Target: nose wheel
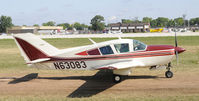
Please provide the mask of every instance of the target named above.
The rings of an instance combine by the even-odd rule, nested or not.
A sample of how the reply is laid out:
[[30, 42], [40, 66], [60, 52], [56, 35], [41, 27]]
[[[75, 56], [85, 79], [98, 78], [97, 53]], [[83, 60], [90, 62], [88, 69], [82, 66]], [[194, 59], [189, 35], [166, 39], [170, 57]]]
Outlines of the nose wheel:
[[171, 63], [169, 63], [167, 68], [168, 72], [167, 70], [165, 73], [166, 78], [172, 78], [173, 76], [173, 72], [170, 71], [171, 65]]

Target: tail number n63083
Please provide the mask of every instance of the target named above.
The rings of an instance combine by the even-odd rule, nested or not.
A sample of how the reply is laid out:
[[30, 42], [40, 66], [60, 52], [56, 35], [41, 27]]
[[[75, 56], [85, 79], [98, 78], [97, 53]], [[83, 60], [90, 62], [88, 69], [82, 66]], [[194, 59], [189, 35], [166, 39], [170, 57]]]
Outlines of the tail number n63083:
[[53, 63], [55, 67], [55, 69], [75, 69], [86, 68], [87, 66], [85, 62], [83, 61], [73, 61], [69, 62], [55, 62]]

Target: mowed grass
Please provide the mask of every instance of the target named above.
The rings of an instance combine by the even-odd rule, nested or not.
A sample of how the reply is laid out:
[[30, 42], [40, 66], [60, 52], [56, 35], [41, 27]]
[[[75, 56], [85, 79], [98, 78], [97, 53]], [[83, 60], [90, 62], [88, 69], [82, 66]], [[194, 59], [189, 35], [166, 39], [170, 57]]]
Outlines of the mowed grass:
[[[20, 54], [19, 50], [16, 45], [13, 39], [4, 39], [0, 41], [0, 76], [9, 76], [22, 74], [29, 73], [34, 73], [34, 72], [50, 74], [55, 74], [75, 73], [79, 73], [79, 75], [84, 74], [92, 74], [92, 72], [88, 71], [62, 71], [42, 70], [38, 70], [33, 68], [29, 68], [25, 63], [22, 56]], [[193, 100], [198, 101], [199, 97], [198, 95], [190, 95], [158, 96], [154, 95], [150, 97], [151, 96], [143, 96], [135, 97], [126, 95], [112, 96], [108, 97], [104, 95], [90, 97], [88, 98], [73, 98], [75, 99], [68, 98], [61, 96], [38, 96], [40, 97], [34, 96], [11, 96], [7, 95], [9, 96], [0, 96], [0, 101], [2, 100], [13, 101], [19, 100], [24, 101], [66, 101], [64, 100], [71, 101], [88, 101], [86, 100], [95, 101], [100, 101], [102, 100], [107, 101], [116, 100], [127, 101], [131, 100], [136, 101], [174, 101], [178, 100], [183, 101], [191, 101]], [[179, 62], [177, 67], [176, 64], [176, 60], [173, 61], [173, 66], [179, 68], [174, 68], [174, 70], [190, 73], [195, 72], [199, 74], [199, 36], [179, 36], [178, 39], [178, 46], [185, 48], [186, 50], [185, 52], [179, 55]], [[58, 48], [63, 49], [63, 48], [67, 48], [79, 46], [93, 44], [86, 38], [70, 38], [72, 39], [67, 38], [63, 39], [43, 39]], [[146, 38], [141, 37], [137, 38], [132, 38], [138, 40], [139, 40], [149, 45], [161, 44], [174, 45], [174, 37], [148, 37]], [[117, 38], [91, 38], [97, 42], [105, 41], [115, 39]], [[135, 70], [142, 74], [143, 72], [144, 71]], [[144, 72], [144, 73], [149, 72], [147, 68]]]

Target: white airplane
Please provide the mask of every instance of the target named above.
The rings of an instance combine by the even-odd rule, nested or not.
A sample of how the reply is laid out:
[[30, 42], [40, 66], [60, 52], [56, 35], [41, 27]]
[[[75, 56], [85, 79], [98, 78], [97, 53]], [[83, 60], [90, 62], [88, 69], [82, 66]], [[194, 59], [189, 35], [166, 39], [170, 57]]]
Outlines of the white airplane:
[[90, 39], [93, 44], [79, 47], [63, 49], [58, 49], [41, 39], [37, 36], [29, 33], [26, 34], [19, 34], [13, 35], [16, 43], [20, 50], [21, 54], [24, 58], [27, 64], [32, 67], [41, 68], [51, 69], [64, 70], [101, 70], [106, 69], [113, 70], [113, 81], [116, 83], [121, 82], [123, 75], [128, 75], [131, 73], [131, 69], [137, 67], [149, 67], [154, 68], [163, 66], [167, 66], [167, 71], [164, 75], [168, 78], [172, 78], [173, 74], [170, 70], [171, 65], [170, 64], [173, 58], [178, 56], [178, 53], [182, 53], [186, 50], [177, 46], [177, 40], [175, 36], [176, 42], [176, 46], [166, 45], [147, 45], [137, 40], [129, 39], [119, 39], [103, 42], [97, 43]]

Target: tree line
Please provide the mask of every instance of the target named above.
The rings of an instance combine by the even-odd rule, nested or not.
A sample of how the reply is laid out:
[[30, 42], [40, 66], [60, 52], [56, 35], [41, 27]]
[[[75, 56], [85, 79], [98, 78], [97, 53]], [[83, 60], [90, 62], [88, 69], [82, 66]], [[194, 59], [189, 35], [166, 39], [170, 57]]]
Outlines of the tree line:
[[199, 24], [199, 17], [190, 19], [191, 20], [185, 20], [181, 17], [173, 19], [171, 19], [164, 17], [159, 17], [155, 19], [153, 19], [150, 17], [145, 17], [141, 20], [143, 21], [138, 20], [122, 19], [122, 23], [150, 23], [150, 25], [152, 28], [163, 27], [168, 27], [166, 28], [173, 27], [185, 27], [190, 25], [191, 26], [198, 26]]
[[[181, 27], [190, 25], [191, 26], [199, 26], [199, 17], [190, 19], [191, 20], [185, 20], [181, 17], [173, 19], [171, 19], [164, 17], [159, 17], [155, 19], [154, 19], [150, 17], [144, 17], [141, 21], [137, 19], [133, 20], [129, 19], [121, 19], [121, 23], [129, 24], [130, 23], [150, 23], [150, 24], [152, 28], [163, 27]], [[42, 24], [42, 26], [63, 26], [64, 29], [71, 30], [74, 28], [78, 30], [82, 30], [86, 28], [90, 30], [100, 31], [105, 29], [105, 25], [106, 26], [104, 22], [105, 21], [104, 17], [100, 15], [95, 15], [91, 20], [90, 25], [82, 24], [78, 22], [72, 23], [74, 24], [65, 23], [55, 24], [57, 23], [53, 21], [49, 21], [47, 22]], [[0, 18], [0, 33], [5, 33], [7, 30], [9, 28], [15, 25], [12, 22], [12, 18], [8, 16], [3, 16], [3, 14]], [[32, 26], [38, 26], [40, 25], [36, 24]]]
[[[63, 26], [63, 29], [72, 30], [74, 28], [78, 30], [83, 30], [84, 28], [88, 28], [89, 26], [85, 24], [81, 24], [78, 22], [72, 23], [74, 24], [64, 23], [58, 24], [56, 25], [56, 22], [52, 21], [48, 21], [50, 22], [43, 23], [42, 26], [59, 26]], [[35, 26], [40, 26], [38, 24], [34, 24], [36, 25], [32, 25]]]
[[[105, 26], [105, 23], [102, 21], [104, 21], [104, 17], [100, 15], [96, 15], [96, 16], [92, 18], [90, 23], [91, 25], [90, 26], [85, 24], [81, 24], [78, 22], [72, 23], [74, 24], [65, 23], [57, 24], [57, 26], [63, 26], [64, 29], [70, 30], [74, 28], [78, 30], [83, 30], [84, 28], [88, 28], [90, 30], [96, 30], [94, 31], [99, 30], [104, 30]], [[48, 21], [50, 22], [43, 23], [42, 26], [56, 26], [56, 23], [52, 21]], [[39, 25], [34, 25], [37, 26]]]

